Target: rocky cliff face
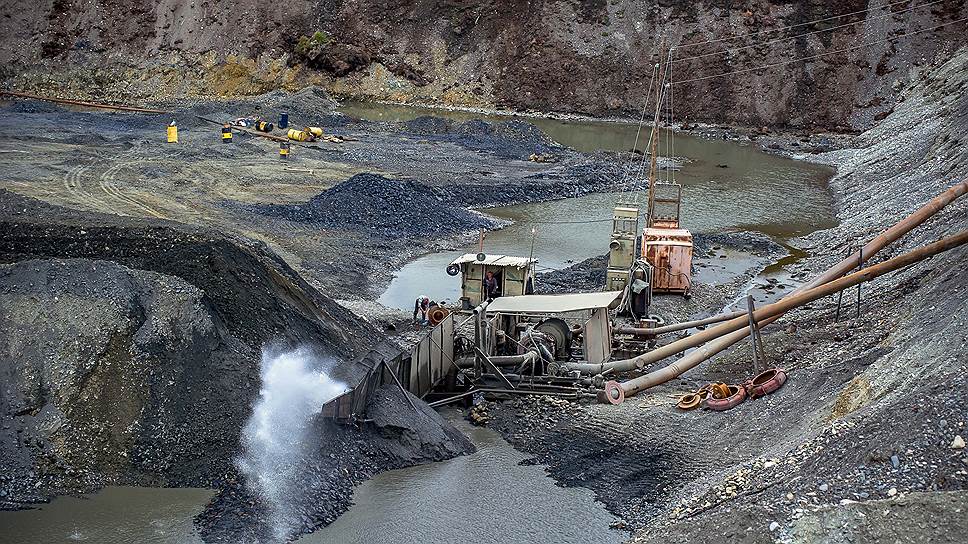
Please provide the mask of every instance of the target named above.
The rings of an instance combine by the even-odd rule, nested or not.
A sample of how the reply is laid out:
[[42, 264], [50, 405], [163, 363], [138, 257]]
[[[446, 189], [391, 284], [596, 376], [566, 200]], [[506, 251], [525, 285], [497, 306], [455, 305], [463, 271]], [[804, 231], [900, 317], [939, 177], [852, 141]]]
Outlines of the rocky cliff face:
[[[864, 129], [894, 108], [896, 92], [909, 80], [912, 67], [945, 60], [965, 39], [966, 4], [961, 0], [911, 2], [810, 0], [806, 2], [693, 0], [684, 2], [628, 0], [463, 1], [298, 0], [282, 4], [245, 0], [239, 2], [102, 0], [98, 2], [48, 1], [25, 10], [19, 1], [0, 7], [2, 77], [6, 86], [145, 99], [169, 95], [253, 94], [279, 87], [297, 88], [314, 83], [346, 96], [602, 115], [631, 115], [640, 109], [662, 44], [676, 46], [673, 79], [681, 81], [735, 72], [739, 73], [676, 85], [674, 107], [679, 120], [834, 129]], [[788, 62], [762, 70], [756, 67]]]

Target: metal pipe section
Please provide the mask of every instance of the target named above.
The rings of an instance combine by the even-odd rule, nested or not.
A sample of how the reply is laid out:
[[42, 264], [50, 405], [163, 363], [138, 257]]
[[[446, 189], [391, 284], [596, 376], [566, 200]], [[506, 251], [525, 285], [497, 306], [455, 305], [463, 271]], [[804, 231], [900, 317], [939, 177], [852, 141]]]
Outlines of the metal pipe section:
[[639, 336], [655, 336], [666, 333], [679, 331], [697, 327], [729, 320], [746, 315], [744, 311], [733, 312], [720, 314], [697, 320], [673, 324], [660, 327], [650, 328], [645, 328], [626, 326], [617, 326], [612, 331], [618, 334], [627, 334]]
[[28, 93], [8, 91], [0, 91], [0, 95], [5, 95], [64, 104], [76, 105], [90, 108], [147, 113], [162, 114], [175, 114], [176, 112], [155, 109], [90, 102], [70, 99], [55, 98]]
[[[503, 356], [491, 356], [487, 359], [496, 366], [515, 366], [530, 362], [537, 359], [539, 356], [535, 351], [529, 351], [528, 353], [519, 355]], [[458, 367], [463, 368], [471, 368], [474, 364], [474, 358], [468, 357], [464, 357], [457, 361]]]
[[[787, 295], [782, 301], [806, 290], [828, 282], [855, 268], [861, 263], [871, 258], [880, 250], [921, 224], [945, 206], [968, 192], [968, 179], [948, 189], [902, 220], [880, 234], [856, 253], [850, 256], [817, 277]], [[578, 363], [569, 363], [562, 366], [565, 371], [577, 371], [588, 374], [599, 374], [606, 371], [619, 372], [627, 372], [632, 371], [710, 341], [747, 324], [743, 317], [739, 317], [658, 348], [635, 358], [600, 364]], [[744, 339], [749, 329], [744, 329], [730, 337], [732, 341], [729, 345]]]
[[[775, 303], [763, 307], [753, 312], [754, 320], [762, 325], [771, 322], [789, 310], [875, 278], [911, 265], [940, 253], [968, 243], [968, 229], [957, 234], [843, 277], [785, 298]], [[731, 322], [718, 326], [729, 333], [714, 341], [701, 347], [666, 367], [627, 381], [620, 384], [624, 396], [631, 396], [645, 389], [665, 382], [676, 377], [741, 340], [749, 333], [747, 324]], [[612, 395], [609, 400], [617, 400], [617, 395]]]

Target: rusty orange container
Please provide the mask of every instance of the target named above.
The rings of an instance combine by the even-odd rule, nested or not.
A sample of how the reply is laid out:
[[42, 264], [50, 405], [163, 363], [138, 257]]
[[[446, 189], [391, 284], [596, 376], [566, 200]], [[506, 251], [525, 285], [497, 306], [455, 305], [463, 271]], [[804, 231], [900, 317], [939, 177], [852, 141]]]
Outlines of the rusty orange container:
[[645, 228], [643, 234], [642, 255], [654, 268], [652, 287], [654, 293], [676, 293], [685, 294], [691, 289], [691, 266], [693, 246], [693, 238], [691, 233], [684, 229], [660, 228]]

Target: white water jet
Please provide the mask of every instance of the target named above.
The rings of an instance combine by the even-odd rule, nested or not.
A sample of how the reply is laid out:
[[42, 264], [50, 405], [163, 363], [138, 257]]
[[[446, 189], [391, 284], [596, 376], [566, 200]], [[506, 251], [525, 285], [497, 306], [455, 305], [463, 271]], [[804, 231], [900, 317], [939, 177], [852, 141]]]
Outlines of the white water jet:
[[293, 351], [263, 350], [261, 364], [262, 385], [260, 393], [242, 433], [242, 456], [236, 459], [236, 464], [246, 479], [246, 483], [250, 490], [262, 497], [269, 508], [270, 518], [275, 536], [281, 540], [288, 537], [297, 524], [292, 506], [301, 493], [302, 471], [302, 458], [307, 453], [305, 445], [310, 425], [325, 403], [346, 391], [345, 385], [330, 378], [324, 370], [332, 367], [333, 361], [322, 359], [305, 347]]

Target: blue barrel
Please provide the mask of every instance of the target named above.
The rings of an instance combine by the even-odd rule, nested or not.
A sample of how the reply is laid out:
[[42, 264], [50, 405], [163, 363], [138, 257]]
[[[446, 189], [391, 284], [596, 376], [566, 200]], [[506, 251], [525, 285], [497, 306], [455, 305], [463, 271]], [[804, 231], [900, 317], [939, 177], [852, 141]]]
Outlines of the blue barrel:
[[288, 113], [284, 112], [280, 114], [280, 116], [278, 126], [283, 129], [287, 128], [288, 126]]

